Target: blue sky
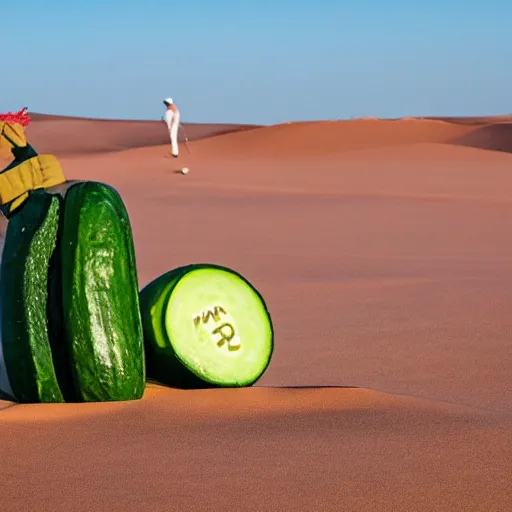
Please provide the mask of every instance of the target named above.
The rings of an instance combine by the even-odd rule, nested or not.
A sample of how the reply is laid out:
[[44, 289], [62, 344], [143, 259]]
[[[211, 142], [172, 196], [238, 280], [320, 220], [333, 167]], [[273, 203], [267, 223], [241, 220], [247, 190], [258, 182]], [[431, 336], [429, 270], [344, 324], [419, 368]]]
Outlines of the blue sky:
[[393, 117], [421, 115], [483, 115], [512, 113], [512, 38], [510, 34], [512, 0], [431, 0], [427, 2], [385, 0], [280, 0], [144, 1], [90, 0], [86, 1], [26, 0], [6, 2], [1, 9], [2, 73], [0, 91], [0, 112], [27, 107], [32, 111], [70, 115], [131, 119], [159, 119], [163, 113], [163, 97], [174, 96], [185, 122], [233, 122], [269, 124], [286, 121], [345, 118], [362, 116]]

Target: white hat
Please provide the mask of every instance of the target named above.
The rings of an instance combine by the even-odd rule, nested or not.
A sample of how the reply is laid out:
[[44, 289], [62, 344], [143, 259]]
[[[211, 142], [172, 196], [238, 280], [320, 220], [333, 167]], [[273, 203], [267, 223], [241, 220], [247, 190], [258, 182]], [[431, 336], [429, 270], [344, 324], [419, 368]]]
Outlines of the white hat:
[[164, 101], [164, 103], [168, 104], [170, 104], [168, 105], [173, 104], [173, 100], [170, 96], [168, 99], [167, 97]]

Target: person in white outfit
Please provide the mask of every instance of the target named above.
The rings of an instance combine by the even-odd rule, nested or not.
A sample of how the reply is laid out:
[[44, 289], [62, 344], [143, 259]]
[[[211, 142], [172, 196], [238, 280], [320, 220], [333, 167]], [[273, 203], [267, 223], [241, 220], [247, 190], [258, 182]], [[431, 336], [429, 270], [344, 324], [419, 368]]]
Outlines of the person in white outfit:
[[180, 114], [179, 110], [174, 103], [173, 98], [166, 98], [163, 103], [166, 105], [167, 109], [163, 118], [167, 125], [171, 142], [171, 153], [173, 157], [178, 157], [179, 153], [178, 140], [178, 131], [180, 123]]

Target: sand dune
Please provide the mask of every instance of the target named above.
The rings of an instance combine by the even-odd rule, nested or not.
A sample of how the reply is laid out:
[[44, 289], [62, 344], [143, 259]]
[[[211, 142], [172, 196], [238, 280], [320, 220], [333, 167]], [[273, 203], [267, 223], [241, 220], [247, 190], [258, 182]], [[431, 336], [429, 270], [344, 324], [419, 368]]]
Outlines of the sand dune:
[[455, 144], [490, 150], [512, 153], [512, 121], [511, 122], [491, 124], [474, 130], [458, 137], [451, 142]]
[[[506, 152], [511, 152], [510, 131], [511, 123], [508, 117], [486, 118], [403, 118], [394, 120], [360, 119], [345, 121], [329, 121], [286, 123], [272, 126], [184, 123], [189, 141], [202, 140], [196, 147], [213, 158], [218, 155], [222, 158], [227, 150], [234, 157], [246, 158], [287, 156], [292, 157], [325, 158], [341, 152], [383, 147], [425, 143], [443, 143]], [[164, 124], [159, 121], [134, 121], [104, 120], [32, 114], [33, 120], [27, 131], [31, 141], [38, 151], [62, 155], [118, 151], [140, 147], [159, 146], [169, 143]], [[183, 131], [179, 140], [184, 141]]]
[[[275, 323], [276, 347], [271, 366], [253, 389], [180, 391], [150, 384], [142, 401], [116, 404], [17, 405], [0, 401], [1, 504], [4, 511], [132, 510], [391, 511], [502, 511], [510, 509], [512, 411], [511, 366], [512, 243], [509, 232], [512, 209], [512, 159], [507, 144], [508, 123], [493, 119], [362, 120], [285, 124], [199, 138], [176, 160], [167, 157], [155, 122], [143, 143], [134, 139], [143, 125], [127, 121], [41, 120], [33, 122], [34, 146], [42, 152], [54, 147], [69, 178], [98, 179], [115, 185], [124, 197], [133, 223], [140, 286], [169, 269], [187, 263], [205, 261], [227, 265], [244, 274], [264, 295]], [[75, 130], [68, 138], [56, 138], [64, 129], [62, 123], [71, 123]], [[185, 164], [192, 170], [186, 177], [174, 172]]]
[[499, 151], [512, 152], [510, 128], [512, 124], [502, 123], [477, 125], [436, 120], [426, 120], [414, 118], [406, 118], [397, 120], [364, 120], [309, 122], [286, 124], [260, 128], [254, 131], [229, 133], [218, 139], [204, 139], [197, 146], [212, 155], [223, 155], [226, 150], [225, 143], [231, 154], [245, 158], [286, 156], [293, 158], [327, 158], [341, 152], [393, 146], [403, 146], [413, 144], [437, 143], [450, 144]]
[[[232, 510], [293, 511], [297, 510], [354, 511], [466, 510], [497, 511], [509, 498], [507, 473], [510, 469], [507, 429], [511, 423], [501, 423], [475, 409], [388, 395], [364, 389], [272, 389], [218, 390], [181, 392], [150, 385], [142, 402], [54, 406], [16, 406], [0, 411], [0, 435], [11, 441], [2, 447], [3, 487], [1, 493], [4, 510], [176, 510]], [[29, 475], [31, 486], [5, 485], [7, 475], [11, 482], [26, 481]]]
[[[0, 411], [0, 435], [10, 441], [2, 447], [3, 487], [1, 494], [4, 510], [84, 510], [168, 510], [172, 511], [251, 510], [271, 511], [322, 510], [374, 511], [449, 510], [497, 511], [508, 502], [509, 446], [506, 427], [476, 410], [382, 394], [362, 389], [265, 389], [194, 391], [184, 393], [150, 386], [142, 402], [108, 405], [73, 406], [17, 406]], [[30, 480], [30, 485], [5, 485], [6, 481], [17, 482]]]
[[422, 119], [440, 120], [452, 123], [461, 124], [481, 125], [501, 123], [503, 122], [507, 123], [512, 121], [512, 115], [495, 115], [493, 116], [476, 116], [454, 117], [431, 117], [419, 118]]
[[[41, 153], [54, 153], [60, 155], [71, 153], [87, 153], [115, 151], [136, 147], [160, 145], [168, 143], [169, 139], [165, 124], [161, 121], [133, 121], [79, 118], [30, 113], [32, 121], [27, 130], [27, 134], [33, 146]], [[215, 124], [183, 123], [184, 131], [180, 129], [179, 140], [184, 142], [184, 132], [190, 141], [223, 133], [255, 128], [251, 125]]]

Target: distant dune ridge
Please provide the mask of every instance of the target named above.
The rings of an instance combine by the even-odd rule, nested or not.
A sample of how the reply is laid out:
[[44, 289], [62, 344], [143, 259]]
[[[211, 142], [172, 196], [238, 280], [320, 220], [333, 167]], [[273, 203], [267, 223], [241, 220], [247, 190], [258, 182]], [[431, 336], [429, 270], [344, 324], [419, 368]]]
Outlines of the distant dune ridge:
[[[95, 119], [49, 115], [29, 112], [32, 121], [27, 130], [30, 141], [36, 148], [42, 148], [41, 151], [58, 154], [81, 153], [116, 151], [139, 147], [161, 145], [167, 143], [169, 138], [166, 126], [163, 121], [133, 121], [102, 119]], [[224, 133], [243, 130], [252, 129], [254, 125], [183, 123], [187, 137], [191, 141]], [[184, 142], [184, 132], [180, 129], [179, 140]]]
[[[409, 118], [389, 120], [367, 119], [354, 119], [342, 121], [294, 122], [268, 126], [235, 124], [217, 124], [183, 123], [189, 141], [203, 140], [202, 146], [214, 153], [223, 152], [225, 143], [237, 154], [256, 156], [273, 156], [287, 152], [299, 155], [312, 155], [367, 148], [418, 143], [442, 143], [508, 152], [512, 152], [512, 117], [503, 116], [499, 117], [440, 118]], [[133, 121], [79, 118], [30, 113], [33, 120], [26, 131], [31, 142], [38, 151], [60, 155], [116, 151], [140, 147], [164, 145], [168, 143], [168, 135], [164, 123], [160, 121]], [[183, 131], [180, 131], [180, 142], [184, 140]], [[221, 140], [217, 137], [221, 135], [226, 135]]]
[[[100, 180], [117, 187], [127, 205], [133, 230], [140, 288], [169, 269], [194, 262], [220, 263], [239, 271], [253, 283], [266, 300], [275, 328], [275, 353], [267, 371], [253, 388], [180, 391], [150, 383], [142, 400], [128, 403], [20, 405], [0, 400], [0, 512], [137, 511], [201, 511], [220, 510], [355, 512], [502, 512], [510, 509], [510, 483], [512, 479], [512, 314], [512, 236], [512, 117], [367, 119], [283, 123], [271, 126], [185, 123], [192, 153], [182, 145], [179, 159], [170, 158], [167, 130], [162, 121], [101, 120], [33, 114], [26, 135], [38, 152], [58, 155], [68, 179]], [[191, 169], [186, 176], [175, 172], [185, 165]]]

